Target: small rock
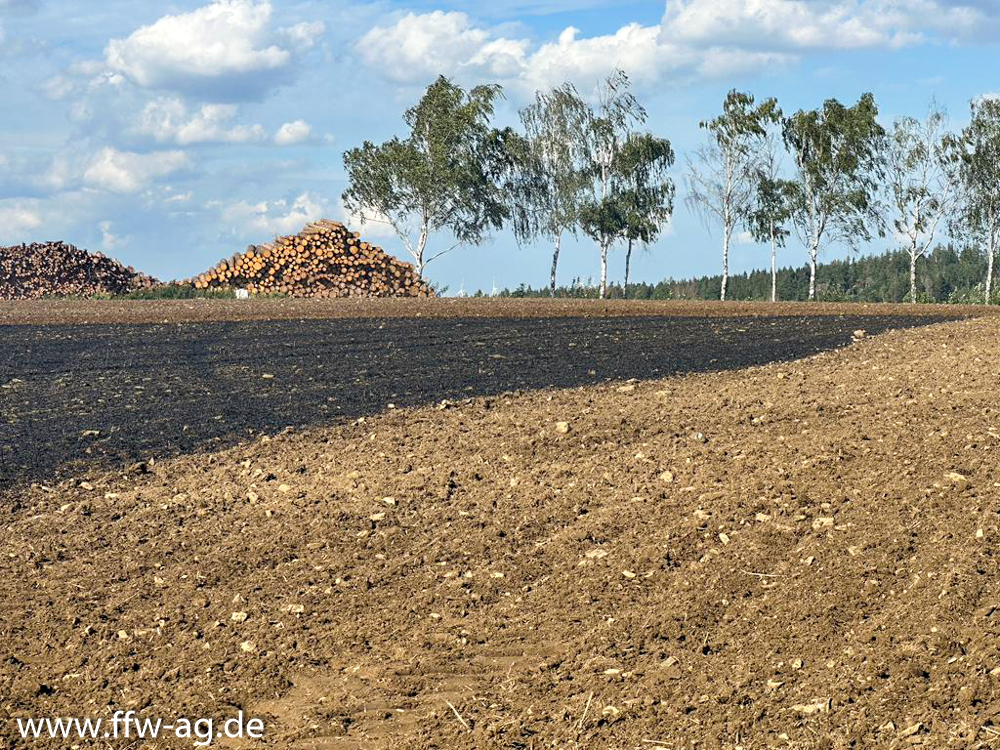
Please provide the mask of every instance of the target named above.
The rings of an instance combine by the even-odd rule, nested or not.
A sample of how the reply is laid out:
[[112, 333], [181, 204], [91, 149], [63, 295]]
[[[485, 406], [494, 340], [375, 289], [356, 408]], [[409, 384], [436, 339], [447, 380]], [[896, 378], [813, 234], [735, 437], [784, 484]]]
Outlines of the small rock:
[[624, 570], [626, 571], [622, 571], [622, 576], [628, 579], [632, 579], [636, 578], [636, 574], [633, 572], [629, 570]]
[[763, 523], [767, 522], [771, 520], [771, 516], [765, 513], [758, 512], [755, 516], [755, 520], [759, 522]]
[[278, 491], [281, 493], [286, 494], [290, 492], [292, 488], [288, 485], [286, 484], [282, 484], [278, 487]]
[[668, 470], [663, 472], [659, 476], [660, 480], [665, 483], [672, 483], [674, 480], [674, 473]]
[[617, 387], [616, 389], [617, 393], [626, 394], [632, 393], [636, 390], [636, 386], [633, 384], [627, 384]]
[[724, 546], [729, 544], [730, 540], [730, 538], [727, 534], [723, 533], [719, 533], [719, 539]]
[[90, 491], [94, 491], [94, 485], [89, 482], [84, 481], [79, 483], [79, 487], [85, 490]]
[[238, 623], [242, 623], [246, 621], [249, 615], [245, 612], [239, 611], [241, 612], [233, 612], [231, 615], [231, 621]]
[[256, 651], [256, 646], [254, 642], [250, 641], [245, 641], [240, 644], [242, 651], [248, 653]]
[[270, 373], [264, 373], [262, 376], [263, 379], [273, 379], [274, 375]]
[[554, 428], [556, 432], [561, 434], [565, 434], [569, 433], [571, 428], [569, 423], [564, 421], [560, 421], [555, 423]]
[[968, 477], [960, 473], [953, 471], [944, 474], [944, 478], [950, 482], [959, 492], [969, 488], [970, 484]]
[[369, 519], [373, 522], [376, 522], [384, 520], [386, 516], [386, 512], [380, 512], [371, 515]]
[[832, 702], [830, 698], [825, 698], [806, 704], [798, 704], [792, 706], [792, 710], [806, 715], [810, 715], [829, 712]]
[[819, 530], [825, 528], [829, 528], [834, 526], [834, 517], [818, 517], [813, 520], [812, 527], [815, 530]]

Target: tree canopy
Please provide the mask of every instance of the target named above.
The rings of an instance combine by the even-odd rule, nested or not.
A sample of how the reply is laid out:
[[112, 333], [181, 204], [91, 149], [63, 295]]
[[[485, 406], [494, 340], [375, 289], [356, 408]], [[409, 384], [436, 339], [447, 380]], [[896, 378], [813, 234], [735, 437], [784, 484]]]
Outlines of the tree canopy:
[[[511, 169], [512, 140], [517, 138], [511, 129], [499, 130], [491, 126], [496, 100], [503, 96], [499, 85], [480, 85], [466, 91], [443, 76], [430, 85], [418, 104], [407, 110], [403, 118], [411, 133], [405, 138], [393, 138], [379, 145], [368, 142], [343, 154], [349, 185], [343, 196], [344, 206], [364, 221], [380, 221], [390, 225], [415, 260], [419, 274], [432, 261], [461, 244], [479, 244], [491, 230], [500, 229], [511, 214], [504, 186]], [[443, 230], [449, 232], [456, 242], [427, 256], [427, 246], [431, 234]]]

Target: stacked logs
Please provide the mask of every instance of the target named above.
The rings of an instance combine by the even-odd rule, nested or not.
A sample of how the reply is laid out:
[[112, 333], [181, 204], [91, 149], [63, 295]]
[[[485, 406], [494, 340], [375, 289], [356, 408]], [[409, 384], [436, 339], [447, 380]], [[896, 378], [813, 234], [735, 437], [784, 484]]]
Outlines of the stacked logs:
[[57, 242], [24, 244], [8, 247], [0, 247], [0, 299], [34, 299], [51, 296], [87, 296], [124, 293], [157, 285], [156, 280], [99, 253], [91, 253], [61, 241]]
[[339, 222], [323, 220], [307, 225], [299, 234], [279, 238], [268, 244], [250, 247], [243, 253], [221, 262], [190, 282], [198, 289], [223, 287], [245, 289], [251, 294], [283, 294], [298, 297], [430, 297], [434, 293], [417, 273], [411, 264], [399, 261], [379, 248], [361, 240], [359, 234], [352, 232]]

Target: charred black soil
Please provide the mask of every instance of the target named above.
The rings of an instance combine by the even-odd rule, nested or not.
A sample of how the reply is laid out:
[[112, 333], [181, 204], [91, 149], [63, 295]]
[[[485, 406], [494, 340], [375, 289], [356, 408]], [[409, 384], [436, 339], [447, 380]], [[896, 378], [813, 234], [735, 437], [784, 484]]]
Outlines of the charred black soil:
[[660, 378], [679, 373], [728, 370], [803, 357], [850, 343], [855, 329], [875, 334], [891, 329], [931, 324], [957, 315], [854, 315], [565, 317], [439, 318], [407, 317], [242, 321], [197, 323], [0, 326], [0, 492], [20, 482], [53, 479], [94, 466], [231, 446], [256, 435], [285, 428], [329, 425], [390, 409], [507, 392], [591, 385], [611, 380]]

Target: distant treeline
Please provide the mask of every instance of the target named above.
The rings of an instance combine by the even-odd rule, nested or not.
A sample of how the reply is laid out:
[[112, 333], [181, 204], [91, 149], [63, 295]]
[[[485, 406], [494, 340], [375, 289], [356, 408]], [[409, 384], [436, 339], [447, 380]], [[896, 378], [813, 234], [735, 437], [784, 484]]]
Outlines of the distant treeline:
[[[863, 256], [819, 264], [817, 270], [817, 298], [825, 301], [906, 302], [910, 288], [909, 253], [898, 251], [876, 256]], [[980, 304], [984, 301], [984, 279], [987, 263], [984, 254], [970, 248], [960, 250], [949, 245], [937, 247], [927, 256], [917, 260], [918, 301], [931, 303]], [[718, 300], [721, 277], [717, 275], [687, 280], [666, 279], [655, 284], [644, 283], [628, 284], [626, 296], [619, 284], [609, 285], [607, 296], [613, 298], [667, 300], [671, 299]], [[769, 270], [758, 270], [747, 273], [730, 275], [728, 299], [760, 302], [770, 299], [771, 279]], [[810, 271], [808, 264], [797, 268], [787, 267], [779, 270], [777, 278], [778, 299], [784, 301], [803, 301], [808, 299]], [[591, 282], [577, 279], [569, 286], [557, 287], [555, 296], [565, 298], [598, 298], [600, 288]], [[549, 288], [537, 289], [523, 285], [513, 290], [506, 289], [498, 294], [503, 297], [549, 297]]]

